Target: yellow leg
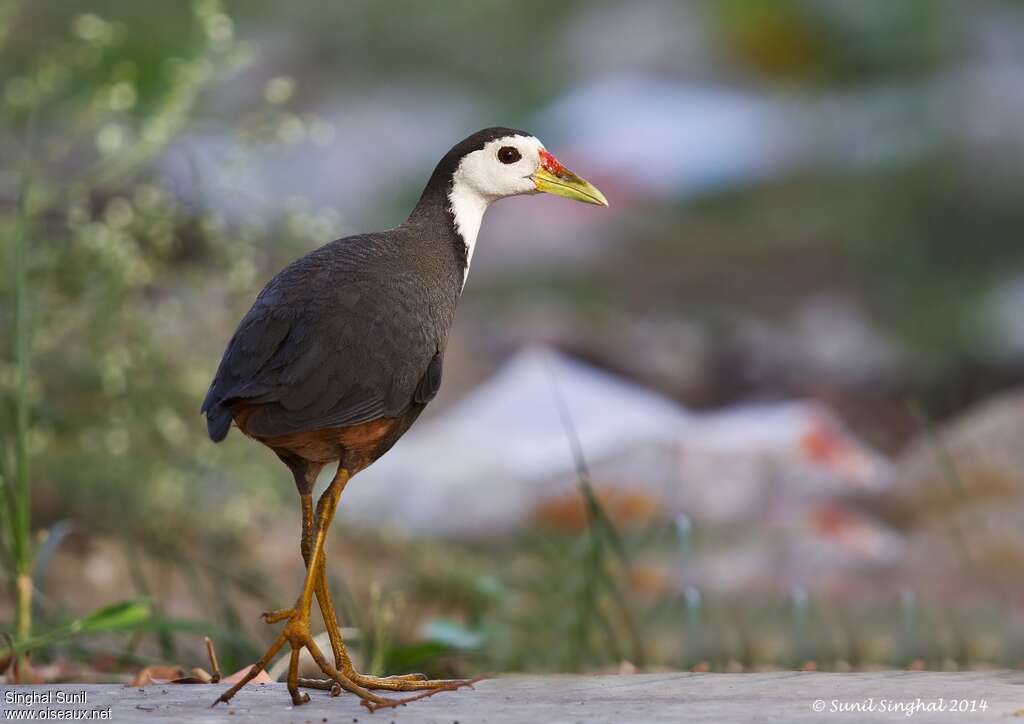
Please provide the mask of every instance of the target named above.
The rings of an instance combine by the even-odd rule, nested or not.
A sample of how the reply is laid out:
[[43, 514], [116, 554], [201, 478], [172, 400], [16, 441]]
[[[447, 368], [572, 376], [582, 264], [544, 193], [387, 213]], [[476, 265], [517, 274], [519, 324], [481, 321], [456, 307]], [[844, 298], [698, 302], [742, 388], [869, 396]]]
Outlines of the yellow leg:
[[[336, 668], [349, 678], [365, 688], [398, 691], [409, 691], [451, 688], [470, 684], [467, 680], [429, 680], [426, 675], [418, 673], [380, 677], [359, 674], [356, 670], [341, 635], [337, 616], [326, 579], [326, 552], [324, 552], [317, 572], [314, 590], [334, 654]], [[309, 566], [309, 550], [312, 546], [314, 521], [311, 494], [300, 493], [303, 522], [303, 558]], [[304, 687], [331, 690], [337, 687], [330, 679], [299, 679], [299, 685]]]
[[[348, 471], [340, 466], [333, 480], [318, 502], [314, 534], [310, 536], [311, 501], [303, 500], [303, 532], [302, 549], [307, 569], [302, 591], [293, 608], [265, 614], [264, 619], [269, 623], [288, 620], [281, 633], [261, 659], [254, 665], [243, 679], [222, 694], [214, 703], [227, 702], [243, 687], [264, 669], [287, 641], [292, 648], [287, 683], [294, 705], [301, 705], [309, 700], [308, 695], [297, 690], [308, 681], [297, 678], [299, 651], [304, 647], [308, 649], [315, 662], [332, 683], [332, 689], [346, 690], [359, 696], [362, 704], [372, 711], [380, 708], [397, 706], [441, 691], [454, 689], [472, 683], [460, 681], [445, 682], [367, 677], [355, 673], [341, 638], [323, 572], [326, 533], [335, 514], [340, 496], [349, 478]], [[336, 660], [341, 667], [332, 666], [325, 658], [312, 637], [309, 627], [310, 608], [316, 594], [327, 624]], [[388, 699], [375, 695], [357, 678], [372, 684], [385, 683], [389, 686], [374, 687], [400, 691], [422, 690], [420, 694], [402, 699]], [[404, 687], [397, 684], [429, 684], [433, 686]], [[326, 688], [317, 684], [314, 688]]]
[[[340, 630], [327, 585], [324, 572], [326, 561], [323, 553], [323, 562], [318, 568], [315, 575], [314, 590], [318, 603], [330, 640], [335, 659], [335, 666], [340, 670], [344, 671], [352, 668], [351, 660], [340, 634]], [[308, 493], [300, 493], [303, 524], [302, 539], [302, 553], [307, 569], [310, 565], [310, 557], [314, 536], [314, 522], [312, 496]]]

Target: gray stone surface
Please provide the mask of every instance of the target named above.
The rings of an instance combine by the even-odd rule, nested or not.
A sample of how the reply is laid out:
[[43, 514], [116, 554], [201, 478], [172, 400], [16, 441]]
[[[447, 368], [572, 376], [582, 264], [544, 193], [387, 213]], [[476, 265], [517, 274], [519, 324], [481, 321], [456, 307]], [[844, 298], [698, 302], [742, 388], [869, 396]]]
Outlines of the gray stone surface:
[[[209, 707], [224, 685], [157, 685], [142, 689], [110, 685], [6, 686], [0, 699], [3, 721], [10, 710], [31, 710], [39, 713], [44, 709], [111, 709], [111, 722], [192, 722], [239, 724], [245, 722], [356, 723], [517, 724], [521, 722], [747, 722], [951, 722], [1010, 721], [1024, 713], [1024, 671], [1000, 671], [951, 673], [889, 671], [845, 674], [786, 672], [758, 674], [711, 674], [671, 673], [624, 676], [505, 676], [479, 683], [474, 690], [449, 691], [402, 708], [369, 713], [349, 694], [333, 699], [324, 692], [313, 692], [310, 704], [292, 708], [283, 683], [256, 686], [243, 690], [229, 706]], [[56, 698], [57, 690], [67, 695], [83, 692], [87, 703], [20, 705], [12, 702], [18, 695], [36, 693]], [[945, 711], [917, 711], [909, 715], [906, 707], [920, 700], [922, 705], [945, 706]], [[976, 702], [975, 711], [950, 711], [953, 700]], [[860, 711], [833, 711], [837, 705], [860, 705]], [[903, 709], [882, 711], [896, 701]], [[822, 702], [823, 712], [814, 711], [816, 699]]]

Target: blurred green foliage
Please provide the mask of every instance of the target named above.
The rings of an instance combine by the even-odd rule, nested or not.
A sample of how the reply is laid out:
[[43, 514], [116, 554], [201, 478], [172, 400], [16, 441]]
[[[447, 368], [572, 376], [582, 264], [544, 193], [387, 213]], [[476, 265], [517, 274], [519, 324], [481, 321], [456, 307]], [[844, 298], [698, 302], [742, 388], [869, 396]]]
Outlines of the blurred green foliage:
[[[30, 411], [27, 451], [32, 458], [37, 505], [49, 520], [73, 518], [88, 524], [91, 533], [110, 533], [155, 552], [199, 531], [192, 506], [227, 508], [220, 488], [204, 481], [205, 462], [191, 453], [201, 431], [192, 421], [205, 373], [185, 363], [190, 352], [173, 343], [189, 311], [168, 293], [168, 286], [184, 283], [199, 270], [198, 261], [216, 265], [243, 253], [256, 230], [228, 228], [214, 213], [185, 206], [179, 195], [156, 175], [151, 163], [196, 121], [196, 99], [243, 68], [251, 52], [232, 38], [231, 22], [216, 2], [197, 2], [192, 15], [193, 31], [182, 56], [162, 56], [155, 70], [162, 78], [142, 85], [145, 76], [131, 55], [130, 30], [120, 21], [107, 20], [93, 13], [79, 13], [35, 39], [32, 48], [18, 47], [22, 34], [8, 31], [3, 38], [13, 46], [1, 73], [0, 137], [15, 183], [24, 173], [32, 176], [22, 222], [9, 185], [0, 189], [0, 266], [15, 268], [16, 224], [23, 223], [28, 281], [25, 301], [29, 371], [25, 387]], [[14, 409], [19, 390], [13, 360], [0, 369], [5, 411]], [[253, 133], [291, 119], [273, 108], [250, 118]], [[250, 285], [255, 270], [243, 264], [226, 276], [227, 288]], [[233, 539], [230, 513], [221, 517], [221, 545]], [[11, 299], [15, 277], [5, 274], [0, 282], [0, 294]], [[0, 322], [4, 340], [14, 340], [10, 317]], [[19, 15], [14, 4], [5, 5], [7, 22]], [[294, 238], [286, 231], [303, 227], [286, 221], [282, 239]], [[59, 620], [63, 612], [45, 608], [44, 613]]]
[[770, 4], [751, 0], [727, 0], [711, 5], [725, 39], [739, 60], [757, 72], [782, 80], [834, 87], [924, 74], [957, 57], [962, 48], [964, 28], [956, 20], [955, 3], [917, 0], [896, 3], [873, 0], [854, 4], [805, 0], [784, 0]]

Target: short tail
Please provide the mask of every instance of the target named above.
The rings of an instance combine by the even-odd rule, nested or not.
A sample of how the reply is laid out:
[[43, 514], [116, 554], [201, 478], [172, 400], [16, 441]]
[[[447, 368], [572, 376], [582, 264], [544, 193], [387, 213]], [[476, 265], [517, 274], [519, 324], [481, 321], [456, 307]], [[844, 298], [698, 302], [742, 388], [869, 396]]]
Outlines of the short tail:
[[225, 438], [229, 431], [233, 418], [229, 409], [224, 406], [218, 400], [212, 399], [209, 394], [202, 407], [202, 412], [206, 414], [208, 431], [209, 437], [215, 442], [220, 442]]

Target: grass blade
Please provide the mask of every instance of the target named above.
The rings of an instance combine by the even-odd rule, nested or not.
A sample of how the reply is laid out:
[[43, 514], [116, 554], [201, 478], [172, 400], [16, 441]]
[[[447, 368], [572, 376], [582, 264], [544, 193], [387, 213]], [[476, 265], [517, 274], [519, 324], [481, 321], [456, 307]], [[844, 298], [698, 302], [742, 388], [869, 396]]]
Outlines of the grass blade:
[[88, 615], [34, 636], [15, 641], [13, 645], [13, 654], [19, 655], [32, 650], [64, 641], [81, 634], [115, 633], [134, 630], [146, 624], [151, 618], [151, 611], [148, 601], [125, 601], [102, 608]]

